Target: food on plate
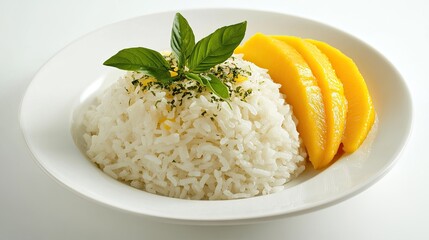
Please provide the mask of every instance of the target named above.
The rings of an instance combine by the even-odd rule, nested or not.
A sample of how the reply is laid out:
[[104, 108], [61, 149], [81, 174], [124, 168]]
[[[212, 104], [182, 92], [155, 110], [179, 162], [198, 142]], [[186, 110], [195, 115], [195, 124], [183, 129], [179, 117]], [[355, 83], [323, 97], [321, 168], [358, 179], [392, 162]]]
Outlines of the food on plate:
[[325, 110], [326, 122], [326, 140], [323, 157], [320, 164], [317, 166], [327, 166], [332, 160], [336, 154], [340, 145], [343, 135], [346, 123], [347, 105], [347, 101], [344, 92], [343, 85], [337, 76], [328, 58], [313, 44], [298, 37], [290, 36], [274, 36], [274, 38], [285, 42], [296, 49], [303, 57], [309, 65], [311, 70], [315, 76], [322, 93]]
[[297, 117], [299, 123], [297, 127], [309, 155], [309, 159], [317, 169], [321, 163], [324, 157], [324, 152], [326, 128], [326, 124], [325, 109], [321, 90], [318, 85], [317, 80], [304, 58], [292, 47], [284, 42], [259, 33], [253, 36], [242, 46], [236, 49], [236, 53], [243, 53], [245, 59], [250, 61], [261, 67], [266, 68], [272, 79], [283, 86], [279, 89], [286, 95], [287, 102], [293, 106], [294, 115]]
[[336, 73], [343, 85], [346, 98], [348, 102], [347, 118], [346, 121], [347, 122], [342, 142], [344, 151], [350, 153], [358, 149], [367, 136], [373, 125], [375, 117], [375, 111], [373, 103], [365, 81], [354, 61], [339, 50], [323, 42], [315, 40], [307, 39], [307, 41], [317, 46], [329, 59]]
[[[279, 89], [281, 84], [274, 83], [265, 70], [233, 53], [243, 38], [246, 26], [245, 22], [221, 28], [196, 43], [193, 32], [188, 23], [180, 14], [176, 14], [173, 26], [171, 42], [172, 52], [159, 52], [146, 48], [132, 48], [121, 50], [103, 64], [127, 70], [126, 74], [106, 90], [95, 105], [91, 106], [85, 114], [84, 123], [88, 157], [107, 174], [134, 187], [153, 193], [171, 197], [189, 199], [234, 199], [274, 193], [283, 190], [286, 184], [305, 169], [307, 154], [296, 127], [296, 120], [292, 109]], [[320, 91], [315, 91], [319, 101], [315, 101], [320, 108], [321, 98]]]
[[[309, 158], [315, 169], [319, 169], [328, 166], [335, 158], [341, 142], [344, 151], [349, 153], [355, 151], [366, 137], [374, 122], [375, 113], [369, 93], [364, 80], [357, 67], [352, 60], [333, 47], [323, 42], [312, 40], [306, 40], [291, 36], [268, 36], [258, 33], [253, 36], [241, 46], [236, 49], [236, 53], [244, 54], [243, 58], [267, 69], [273, 80], [283, 85], [281, 89], [287, 95], [287, 101], [292, 105], [299, 123], [298, 128], [308, 152]], [[307, 88], [316, 89], [321, 92], [324, 111], [318, 117], [324, 119], [321, 123], [323, 132], [317, 132], [313, 131], [307, 134], [308, 128], [313, 128], [314, 124], [308, 124], [308, 117], [300, 114], [299, 109], [306, 104], [314, 106], [312, 101], [302, 103], [308, 100], [290, 92], [296, 91], [295, 80], [302, 81], [299, 83]], [[310, 85], [307, 77], [295, 77], [294, 67], [305, 76], [313, 74], [318, 83], [314, 85], [314, 79]], [[298, 53], [300, 61], [285, 61]], [[314, 141], [315, 135], [322, 139], [318, 142]], [[309, 65], [303, 65], [302, 61]], [[284, 49], [294, 49], [286, 51]]]
[[350, 154], [361, 145], [374, 123], [375, 111], [367, 86], [355, 63], [348, 57], [335, 48], [323, 42], [291, 36], [268, 36], [258, 32], [239, 47], [244, 37], [247, 23], [243, 22], [221, 28], [197, 42], [189, 22], [178, 12], [174, 19], [171, 37], [171, 51], [159, 52], [148, 48], [138, 47], [123, 49], [105, 61], [104, 65], [126, 70], [123, 76], [100, 96], [96, 105], [91, 106], [85, 114], [84, 123], [88, 157], [108, 175], [132, 186], [153, 193], [171, 197], [189, 199], [235, 199], [275, 193], [285, 188], [285, 184], [304, 171], [307, 157], [315, 169], [322, 169], [330, 165], [342, 151]]

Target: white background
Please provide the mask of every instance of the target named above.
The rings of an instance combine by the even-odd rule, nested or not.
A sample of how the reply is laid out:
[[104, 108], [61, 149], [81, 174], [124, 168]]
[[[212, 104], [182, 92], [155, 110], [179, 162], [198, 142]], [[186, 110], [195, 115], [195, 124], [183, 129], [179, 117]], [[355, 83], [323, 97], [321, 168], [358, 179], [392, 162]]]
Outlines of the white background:
[[[330, 0], [262, 0], [182, 1], [178, 0], [164, 1], [137, 0], [133, 1], [107, 0], [84, 1], [28, 0], [0, 0], [0, 222], [0, 239], [202, 239], [409, 239], [429, 239], [429, 164], [427, 143], [429, 116], [428, 112], [429, 98], [429, 60], [429, 2], [424, 0], [366, 0], [352, 1]], [[412, 92], [414, 107], [414, 131], [406, 148], [394, 168], [382, 179], [363, 193], [334, 206], [316, 212], [260, 224], [216, 227], [175, 225], [160, 223], [99, 205], [78, 196], [54, 181], [38, 167], [27, 148], [19, 127], [19, 113], [20, 103], [26, 88], [37, 71], [47, 60], [62, 48], [79, 37], [107, 24], [148, 13], [164, 11], [206, 7], [234, 7], [269, 10], [305, 17], [331, 25], [356, 36], [374, 47], [387, 57], [400, 71]], [[70, 66], [70, 71], [77, 70]]]

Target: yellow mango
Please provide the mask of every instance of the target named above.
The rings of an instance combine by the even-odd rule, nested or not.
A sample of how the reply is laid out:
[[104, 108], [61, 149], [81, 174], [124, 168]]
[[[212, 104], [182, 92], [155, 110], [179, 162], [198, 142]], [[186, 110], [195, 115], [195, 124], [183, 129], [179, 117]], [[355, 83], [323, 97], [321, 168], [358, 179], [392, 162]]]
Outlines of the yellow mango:
[[244, 59], [250, 61], [263, 68], [266, 68], [273, 80], [281, 85], [280, 91], [286, 95], [286, 100], [293, 108], [294, 114], [298, 120], [297, 128], [303, 141], [308, 153], [310, 161], [316, 169], [321, 167], [322, 161], [324, 157], [324, 152], [326, 129], [325, 108], [323, 102], [321, 90], [318, 86], [317, 81], [308, 65], [301, 55], [292, 47], [282, 41], [277, 40], [259, 33], [253, 36], [241, 46], [236, 49], [235, 53], [242, 53]]
[[171, 129], [170, 122], [175, 122], [175, 119], [174, 118], [170, 118], [162, 117], [159, 121], [159, 126], [165, 130], [167, 130], [167, 131]]
[[326, 142], [324, 156], [320, 167], [325, 167], [333, 160], [340, 146], [346, 125], [347, 105], [347, 101], [345, 96], [342, 82], [338, 78], [327, 56], [320, 51], [315, 45], [298, 37], [290, 36], [272, 36], [274, 38], [285, 42], [296, 49], [303, 57], [309, 66], [317, 80], [318, 85], [321, 89], [325, 110], [327, 127], [325, 136]]
[[151, 77], [148, 78], [141, 81], [143, 87], [147, 86], [150, 82], [154, 82], [157, 80], [155, 78]]
[[175, 71], [169, 71], [171, 77], [174, 77], [178, 75], [179, 74]]
[[235, 79], [234, 77], [234, 81], [238, 83], [241, 83], [247, 80], [248, 78], [242, 75], [238, 75]]
[[353, 152], [363, 143], [374, 122], [375, 116], [375, 111], [371, 97], [364, 79], [354, 61], [337, 49], [324, 42], [309, 39], [305, 41], [312, 43], [324, 53], [329, 59], [339, 78], [343, 84], [345, 95], [348, 102], [348, 110], [346, 122], [346, 126], [342, 142], [343, 144], [343, 150], [348, 153]]

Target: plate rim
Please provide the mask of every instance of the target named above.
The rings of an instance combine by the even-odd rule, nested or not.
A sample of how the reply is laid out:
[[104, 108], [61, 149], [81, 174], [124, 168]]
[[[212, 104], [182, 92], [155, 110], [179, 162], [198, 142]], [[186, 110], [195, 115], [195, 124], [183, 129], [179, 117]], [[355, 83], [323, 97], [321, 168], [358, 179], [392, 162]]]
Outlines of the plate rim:
[[363, 44], [376, 54], [395, 71], [395, 75], [399, 76], [404, 91], [408, 97], [411, 115], [409, 119], [409, 124], [407, 124], [407, 136], [401, 140], [401, 148], [397, 149], [394, 154], [395, 157], [376, 174], [366, 181], [343, 193], [342, 195], [336, 196], [321, 203], [314, 203], [313, 206], [307, 207], [290, 212], [286, 211], [280, 211], [276, 214], [265, 215], [261, 214], [256, 217], [248, 218], [241, 218], [213, 219], [209, 220], [205, 219], [170, 218], [161, 216], [134, 212], [128, 209], [121, 208], [88, 196], [61, 181], [49, 171], [47, 166], [43, 165], [33, 151], [32, 147], [25, 130], [23, 115], [23, 108], [28, 96], [29, 89], [33, 87], [36, 78], [55, 58], [59, 54], [72, 45], [88, 36], [115, 25], [149, 16], [164, 14], [171, 14], [180, 10], [168, 11], [154, 12], [119, 21], [102, 26], [79, 37], [69, 43], [54, 54], [44, 63], [33, 77], [26, 89], [22, 97], [19, 112], [19, 122], [22, 135], [33, 159], [39, 167], [52, 178], [61, 185], [75, 193], [99, 204], [130, 213], [162, 220], [163, 221], [187, 224], [199, 224], [210, 225], [214, 224], [219, 225], [230, 224], [234, 224], [264, 221], [270, 219], [282, 218], [286, 216], [295, 216], [331, 206], [350, 198], [364, 191], [370, 187], [389, 172], [399, 159], [407, 145], [412, 134], [414, 118], [414, 110], [412, 96], [410, 90], [401, 74], [387, 58], [376, 49], [362, 40], [341, 29], [334, 27], [323, 22], [282, 12], [241, 8], [197, 8], [193, 9], [182, 9], [181, 12], [206, 11], [243, 11], [256, 12], [262, 14], [277, 14], [298, 19], [300, 21], [306, 21], [312, 24], [320, 24], [346, 35]]

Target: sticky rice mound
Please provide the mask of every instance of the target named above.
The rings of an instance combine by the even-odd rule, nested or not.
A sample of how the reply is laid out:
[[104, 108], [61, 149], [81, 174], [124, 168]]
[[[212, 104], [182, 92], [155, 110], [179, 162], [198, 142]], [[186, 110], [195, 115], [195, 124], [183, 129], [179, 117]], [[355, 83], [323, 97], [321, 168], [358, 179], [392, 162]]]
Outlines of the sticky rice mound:
[[[131, 186], [152, 193], [177, 198], [214, 200], [243, 198], [274, 193], [283, 190], [286, 184], [305, 169], [306, 153], [296, 129], [296, 122], [291, 107], [285, 101], [285, 96], [279, 92], [280, 85], [273, 82], [266, 70], [244, 60], [238, 55], [234, 55], [225, 62], [209, 70], [226, 84], [231, 94], [230, 100], [221, 99], [196, 81], [185, 79], [177, 81], [166, 87], [153, 78], [137, 72], [128, 72], [105, 91], [96, 104], [85, 113], [83, 124], [86, 130], [84, 136], [87, 146], [87, 156], [103, 171], [110, 176]], [[166, 59], [174, 63], [172, 56], [167, 54]]]

